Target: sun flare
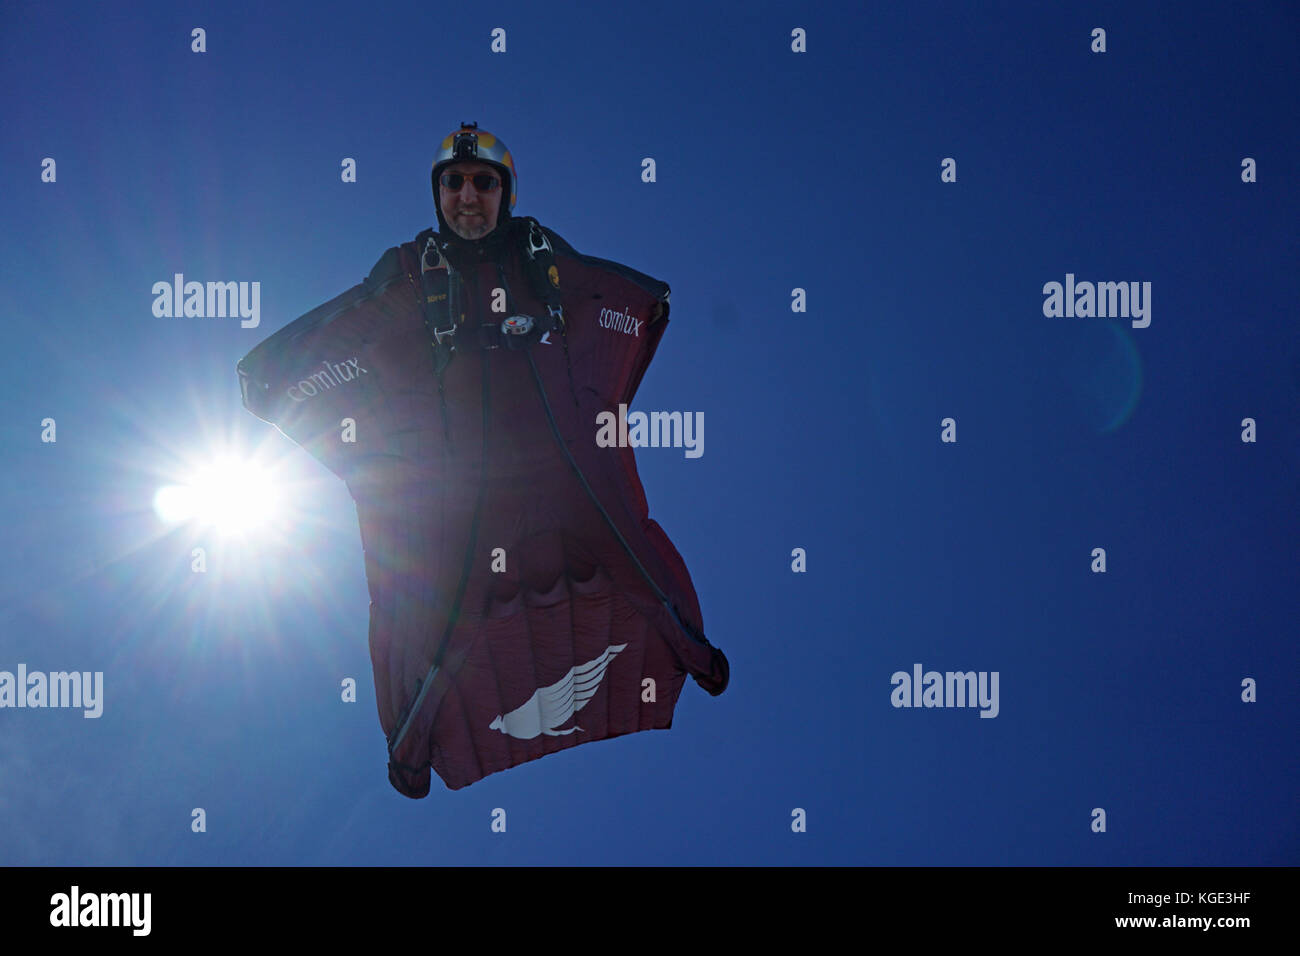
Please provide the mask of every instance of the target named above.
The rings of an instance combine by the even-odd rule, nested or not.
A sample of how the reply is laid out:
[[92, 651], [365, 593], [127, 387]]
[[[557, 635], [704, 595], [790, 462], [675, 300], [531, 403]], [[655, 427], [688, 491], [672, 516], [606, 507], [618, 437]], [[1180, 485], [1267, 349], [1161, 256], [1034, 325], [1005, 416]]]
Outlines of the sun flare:
[[221, 535], [244, 536], [264, 528], [280, 513], [282, 507], [276, 484], [265, 469], [251, 462], [226, 457], [200, 469], [187, 481], [181, 484], [161, 486], [155, 494], [153, 504], [155, 512], [164, 523], [197, 522], [214, 529]]

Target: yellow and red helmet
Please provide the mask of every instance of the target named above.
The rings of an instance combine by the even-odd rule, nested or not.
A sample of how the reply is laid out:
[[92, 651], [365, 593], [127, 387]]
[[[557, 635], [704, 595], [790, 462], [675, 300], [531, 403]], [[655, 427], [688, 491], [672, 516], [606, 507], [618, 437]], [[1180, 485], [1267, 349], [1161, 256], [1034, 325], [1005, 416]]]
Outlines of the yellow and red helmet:
[[439, 198], [439, 178], [443, 167], [459, 161], [477, 161], [491, 165], [501, 173], [508, 202], [502, 209], [512, 212], [517, 200], [517, 177], [512, 157], [508, 149], [500, 139], [489, 132], [479, 129], [477, 123], [462, 123], [459, 128], [444, 138], [435, 156], [431, 171], [431, 184], [436, 204]]

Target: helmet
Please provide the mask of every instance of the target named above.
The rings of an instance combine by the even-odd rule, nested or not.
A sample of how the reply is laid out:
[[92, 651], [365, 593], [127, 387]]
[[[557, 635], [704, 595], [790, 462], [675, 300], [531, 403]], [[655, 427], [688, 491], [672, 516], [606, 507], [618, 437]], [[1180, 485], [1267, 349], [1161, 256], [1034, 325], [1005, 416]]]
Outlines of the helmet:
[[502, 175], [502, 188], [510, 200], [501, 204], [497, 225], [501, 225], [509, 218], [517, 199], [517, 178], [511, 154], [502, 141], [489, 132], [478, 129], [477, 123], [462, 123], [459, 128], [444, 138], [434, 158], [431, 173], [431, 185], [439, 221], [444, 225], [440, 201], [439, 180], [442, 168], [460, 161], [479, 161], [493, 166]]

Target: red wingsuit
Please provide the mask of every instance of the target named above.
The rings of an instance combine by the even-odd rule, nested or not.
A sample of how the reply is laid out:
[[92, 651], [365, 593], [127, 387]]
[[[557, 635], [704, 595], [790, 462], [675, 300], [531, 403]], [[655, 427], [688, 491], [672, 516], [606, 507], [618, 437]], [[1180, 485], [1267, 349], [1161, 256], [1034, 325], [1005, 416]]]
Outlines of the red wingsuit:
[[[390, 747], [389, 780], [398, 791], [416, 799], [429, 793], [431, 768], [454, 790], [490, 774], [584, 742], [669, 726], [687, 673], [713, 695], [724, 691], [730, 673], [725, 656], [705, 639], [698, 600], [686, 565], [648, 510], [631, 447], [599, 447], [597, 415], [630, 403], [668, 323], [668, 285], [616, 263], [579, 254], [549, 229], [566, 325], [520, 351], [502, 346], [497, 330], [506, 314], [546, 317], [546, 307], [530, 287], [519, 237], [527, 221], [510, 219], [468, 255], [464, 245], [445, 249], [456, 316], [455, 347], [439, 378], [423, 298], [450, 315], [449, 305], [422, 285], [422, 257], [432, 230], [386, 252], [365, 281], [296, 320], [262, 343], [238, 364], [245, 406], [292, 438], [345, 480], [357, 505], [371, 603], [369, 637], [379, 716]], [[505, 289], [509, 313], [491, 311], [496, 289]]]

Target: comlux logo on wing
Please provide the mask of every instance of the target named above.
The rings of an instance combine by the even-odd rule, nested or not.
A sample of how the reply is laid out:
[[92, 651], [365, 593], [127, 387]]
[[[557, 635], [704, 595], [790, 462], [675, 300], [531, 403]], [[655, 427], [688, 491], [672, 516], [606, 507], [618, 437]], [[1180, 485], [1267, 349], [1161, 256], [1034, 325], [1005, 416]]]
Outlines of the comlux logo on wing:
[[322, 369], [305, 377], [287, 388], [287, 395], [295, 401], [302, 402], [324, 390], [328, 390], [359, 378], [361, 374], [368, 374], [366, 369], [359, 366], [359, 359], [355, 357], [343, 361], [342, 365], [326, 361], [321, 362]]

